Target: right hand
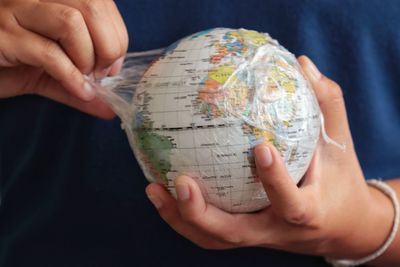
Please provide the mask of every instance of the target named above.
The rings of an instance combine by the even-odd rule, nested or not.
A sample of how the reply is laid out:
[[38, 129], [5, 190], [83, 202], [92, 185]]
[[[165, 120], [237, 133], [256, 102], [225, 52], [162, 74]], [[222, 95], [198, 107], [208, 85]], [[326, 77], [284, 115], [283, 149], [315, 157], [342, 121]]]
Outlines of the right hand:
[[[261, 247], [285, 250], [291, 252], [341, 259], [358, 259], [371, 254], [381, 246], [390, 232], [393, 221], [393, 206], [389, 199], [377, 189], [368, 186], [358, 160], [349, 128], [343, 96], [340, 87], [333, 81], [321, 74], [313, 63], [307, 57], [300, 57], [299, 62], [315, 93], [320, 107], [325, 119], [325, 127], [330, 136], [341, 144], [346, 144], [346, 149], [342, 150], [321, 140], [318, 144], [313, 158], [300, 186], [296, 185], [290, 176], [284, 161], [276, 148], [269, 143], [257, 145], [254, 150], [257, 176], [263, 185], [272, 205], [258, 212], [243, 214], [230, 214], [206, 202], [198, 183], [188, 176], [180, 176], [175, 181], [177, 200], [172, 197], [162, 185], [153, 183], [146, 188], [146, 193], [157, 209], [160, 215], [174, 230], [201, 247], [211, 249], [227, 249], [241, 247]], [[393, 243], [387, 254], [379, 259], [383, 267], [393, 262], [393, 266], [399, 266], [399, 246]]]
[[65, 104], [90, 114], [103, 118], [111, 118], [115, 115], [108, 106], [96, 97], [96, 92], [85, 79], [84, 75], [93, 75], [97, 78], [115, 75], [120, 71], [128, 45], [128, 34], [122, 18], [113, 0], [0, 0], [0, 98], [12, 97], [25, 94], [37, 94]]

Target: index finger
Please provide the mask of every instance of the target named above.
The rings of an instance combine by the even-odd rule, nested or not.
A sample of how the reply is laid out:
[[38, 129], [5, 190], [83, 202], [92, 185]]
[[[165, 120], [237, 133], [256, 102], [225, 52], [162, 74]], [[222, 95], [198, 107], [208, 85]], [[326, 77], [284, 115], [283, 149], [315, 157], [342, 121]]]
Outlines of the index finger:
[[93, 42], [96, 58], [95, 71], [94, 69], [95, 78], [99, 79], [108, 75], [111, 70], [113, 62], [122, 57], [126, 54], [127, 46], [127, 40], [123, 39], [124, 37], [119, 33], [120, 29], [116, 29], [116, 26], [120, 27], [124, 27], [124, 24], [114, 22], [116, 19], [120, 20], [120, 15], [117, 9], [111, 9], [109, 4], [105, 3], [113, 1], [109, 0], [104, 1], [98, 0], [82, 1], [78, 0], [43, 0], [47, 2], [56, 2], [75, 8], [81, 12], [88, 28]]
[[18, 62], [39, 68], [43, 68], [46, 72], [56, 80], [68, 91], [80, 99], [87, 101], [92, 101], [96, 94], [91, 84], [86, 81], [84, 76], [77, 68], [59, 45], [51, 40], [24, 29], [20, 28], [12, 38], [16, 40], [29, 40], [29, 42], [24, 42], [16, 41], [16, 45], [14, 47], [10, 47], [11, 54], [14, 54]]
[[335, 82], [323, 75], [309, 58], [305, 56], [301, 56], [298, 60], [299, 63], [306, 76], [310, 82], [317, 98], [321, 111], [324, 116], [324, 125], [329, 136], [334, 140], [347, 145], [351, 144], [351, 135], [348, 123], [346, 112], [345, 104], [342, 91], [339, 85]]

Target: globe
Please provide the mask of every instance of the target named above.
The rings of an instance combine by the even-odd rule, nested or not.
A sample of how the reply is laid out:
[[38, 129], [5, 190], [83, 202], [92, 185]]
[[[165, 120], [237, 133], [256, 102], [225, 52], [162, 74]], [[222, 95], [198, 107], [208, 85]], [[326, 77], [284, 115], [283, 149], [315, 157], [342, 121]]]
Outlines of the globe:
[[193, 34], [178, 41], [167, 48], [162, 56], [152, 62], [138, 84], [132, 100], [133, 115], [128, 126], [131, 144], [137, 159], [148, 181], [163, 183], [171, 193], [175, 196], [174, 179], [180, 175], [188, 175], [197, 182], [207, 202], [229, 212], [250, 212], [262, 209], [269, 204], [268, 196], [257, 176], [252, 149], [255, 145], [266, 142], [274, 145], [280, 153], [290, 175], [294, 182], [298, 183], [308, 168], [319, 137], [321, 125], [320, 110], [314, 94], [295, 57], [267, 34], [245, 29], [215, 28]]

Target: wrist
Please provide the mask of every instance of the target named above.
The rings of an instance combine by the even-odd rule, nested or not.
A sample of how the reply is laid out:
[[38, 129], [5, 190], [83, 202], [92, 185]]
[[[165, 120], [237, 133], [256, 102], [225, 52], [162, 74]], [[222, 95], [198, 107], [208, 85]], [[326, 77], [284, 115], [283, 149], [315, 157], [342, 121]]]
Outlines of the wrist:
[[[400, 245], [395, 243], [399, 241], [399, 236], [397, 233], [400, 220], [400, 205], [396, 189], [381, 181], [374, 179], [367, 182], [369, 185], [378, 189], [392, 201], [393, 210], [392, 223], [391, 229], [384, 242], [380, 246], [380, 247], [369, 254], [361, 258], [353, 259], [349, 257], [346, 259], [338, 259], [326, 258], [326, 260], [334, 266], [338, 266], [342, 267], [349, 266], [358, 266], [366, 263], [371, 264], [376, 264], [384, 266], [398, 266], [399, 260], [396, 256]], [[381, 202], [384, 206], [379, 206], [379, 201], [384, 199], [374, 198], [374, 192], [371, 190], [372, 199], [376, 200], [376, 207], [386, 207], [386, 205]], [[371, 238], [367, 238], [360, 241], [373, 240], [372, 244], [378, 243]], [[368, 248], [368, 244], [360, 243], [360, 247]], [[388, 215], [388, 211], [384, 211], [380, 214]], [[376, 229], [383, 228], [379, 224]], [[377, 231], [371, 232], [372, 236]], [[378, 231], [378, 233], [382, 233], [382, 231]], [[379, 196], [376, 193], [375, 196]], [[379, 213], [375, 213], [377, 216]]]
[[370, 221], [374, 223], [369, 226], [369, 228], [363, 233], [365, 241], [369, 243], [369, 252], [365, 255], [368, 255], [374, 252], [382, 246], [388, 238], [392, 230], [393, 226], [393, 222], [395, 214], [394, 210], [393, 203], [389, 197], [380, 190], [370, 185], [369, 188], [371, 199], [371, 206]]
[[344, 235], [337, 239], [335, 243], [336, 250], [328, 256], [332, 258], [343, 259], [360, 259], [373, 253], [383, 245], [387, 239], [391, 231], [393, 225], [394, 213], [393, 204], [389, 197], [374, 187], [368, 185], [367, 192], [358, 205], [359, 208], [357, 213], [353, 214], [352, 218], [348, 220], [348, 231], [343, 231]]
[[[399, 266], [399, 259], [400, 243], [399, 224], [400, 216], [399, 212], [400, 208], [397, 202], [397, 218], [394, 218], [395, 220], [391, 230], [391, 235], [395, 235], [393, 240], [383, 254], [375, 259], [369, 262], [368, 265], [375, 266], [383, 266], [387, 267], [392, 266]], [[399, 195], [400, 184], [398, 179], [396, 180], [393, 180], [385, 182], [396, 192], [397, 196], [396, 197], [399, 203]], [[396, 204], [392, 202], [392, 207]]]

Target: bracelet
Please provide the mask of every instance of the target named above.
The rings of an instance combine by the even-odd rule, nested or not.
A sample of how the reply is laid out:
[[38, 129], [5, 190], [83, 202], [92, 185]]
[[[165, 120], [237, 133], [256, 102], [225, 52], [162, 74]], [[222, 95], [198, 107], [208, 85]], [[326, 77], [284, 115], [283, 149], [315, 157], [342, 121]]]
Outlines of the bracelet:
[[384, 244], [376, 251], [372, 254], [363, 258], [356, 260], [337, 260], [328, 258], [324, 259], [333, 266], [336, 267], [341, 267], [356, 266], [364, 264], [382, 255], [389, 247], [395, 238], [398, 230], [400, 219], [400, 207], [396, 192], [387, 184], [380, 180], [373, 179], [367, 181], [368, 185], [372, 186], [378, 189], [388, 196], [391, 200], [393, 204], [394, 208], [394, 217], [392, 229], [390, 234]]

